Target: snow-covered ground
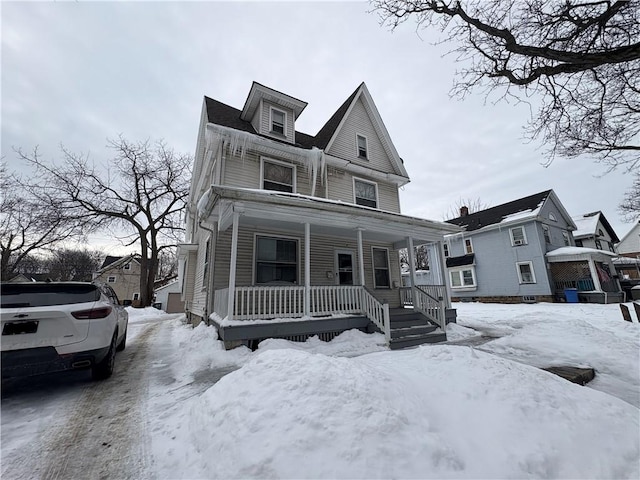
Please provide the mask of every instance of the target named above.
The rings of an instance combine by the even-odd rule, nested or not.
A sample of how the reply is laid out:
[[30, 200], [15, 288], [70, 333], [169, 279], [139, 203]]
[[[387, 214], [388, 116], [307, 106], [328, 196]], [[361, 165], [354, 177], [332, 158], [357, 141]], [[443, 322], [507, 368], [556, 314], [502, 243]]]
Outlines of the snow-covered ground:
[[[169, 391], [154, 390], [150, 407], [154, 469], [159, 478], [640, 478], [640, 324], [623, 321], [618, 305], [566, 304], [502, 305], [458, 303], [458, 324], [448, 326], [449, 344], [427, 346], [405, 351], [387, 351], [382, 336], [350, 331], [327, 343], [312, 339], [303, 344], [271, 339], [261, 343], [256, 353], [243, 348], [225, 352], [214, 328], [202, 325], [193, 329], [173, 320], [169, 339], [175, 356], [167, 359], [175, 382]], [[597, 378], [584, 388], [534, 367], [561, 365], [594, 367]]]
[[[447, 326], [449, 343], [389, 352], [381, 335], [350, 331], [327, 343], [314, 339], [301, 343], [267, 339], [255, 353], [243, 347], [225, 352], [213, 326], [186, 327], [181, 316], [165, 314], [154, 309], [131, 309], [127, 350], [117, 356], [114, 378], [97, 384], [76, 371], [52, 383], [27, 382], [25, 389], [2, 394], [2, 477], [23, 478], [45, 477], [52, 467], [63, 463], [69, 475], [82, 470], [116, 478], [192, 479], [197, 478], [583, 478], [640, 479], [640, 324], [623, 321], [618, 305], [566, 304], [507, 305], [458, 303], [458, 323]], [[584, 388], [537, 368], [562, 365], [593, 367], [597, 377]], [[88, 415], [78, 429], [66, 427]], [[82, 444], [73, 446], [73, 438], [82, 438]], [[82, 413], [94, 405], [94, 414]]]

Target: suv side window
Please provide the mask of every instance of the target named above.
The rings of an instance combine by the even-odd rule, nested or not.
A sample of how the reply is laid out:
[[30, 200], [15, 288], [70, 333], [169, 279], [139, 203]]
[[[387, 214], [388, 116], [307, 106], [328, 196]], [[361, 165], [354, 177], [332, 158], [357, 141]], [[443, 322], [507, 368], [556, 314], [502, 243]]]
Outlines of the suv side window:
[[116, 305], [120, 305], [118, 298], [116, 294], [110, 286], [104, 285], [103, 288], [104, 292], [112, 303]]

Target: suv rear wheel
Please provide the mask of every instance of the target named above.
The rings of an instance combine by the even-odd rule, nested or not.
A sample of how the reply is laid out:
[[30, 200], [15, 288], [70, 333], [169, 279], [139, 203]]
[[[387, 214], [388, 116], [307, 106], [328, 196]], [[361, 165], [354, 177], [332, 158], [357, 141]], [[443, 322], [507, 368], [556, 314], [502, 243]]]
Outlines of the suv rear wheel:
[[99, 362], [95, 364], [92, 368], [92, 376], [94, 380], [103, 380], [109, 378], [112, 374], [114, 370], [116, 350], [117, 335], [117, 331], [115, 331], [110, 344], [109, 350], [106, 356]]

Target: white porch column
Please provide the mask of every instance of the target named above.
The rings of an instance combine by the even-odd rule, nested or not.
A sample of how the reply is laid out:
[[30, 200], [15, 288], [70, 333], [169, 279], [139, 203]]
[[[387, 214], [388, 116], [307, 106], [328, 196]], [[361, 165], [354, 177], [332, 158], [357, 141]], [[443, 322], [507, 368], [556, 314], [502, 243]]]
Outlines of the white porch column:
[[235, 211], [233, 215], [232, 233], [231, 254], [229, 272], [228, 301], [228, 320], [232, 320], [235, 306], [234, 303], [236, 276], [237, 255], [238, 235], [239, 214]]
[[310, 280], [310, 224], [305, 222], [304, 254], [304, 267], [305, 271], [304, 280], [304, 315], [309, 316], [311, 311], [310, 304], [310, 289], [311, 285]]
[[363, 248], [362, 229], [358, 228], [357, 231], [357, 248], [359, 271], [359, 281], [361, 286], [365, 285], [364, 261], [363, 252]]
[[443, 281], [445, 298], [444, 299], [445, 304], [447, 308], [451, 308], [451, 295], [449, 279], [448, 273], [446, 265], [446, 259], [444, 255], [443, 241], [438, 241], [436, 245], [436, 250], [438, 253], [438, 259], [440, 266], [440, 274]]
[[415, 254], [413, 240], [411, 237], [406, 237], [408, 255], [408, 259], [410, 268], [411, 292], [412, 304], [415, 310], [417, 298], [416, 291], [416, 281], [415, 266], [416, 268], [415, 259]]
[[595, 291], [599, 291], [599, 292], [603, 291], [602, 288], [597, 271], [596, 264], [595, 266], [595, 262], [593, 259], [589, 259], [588, 262], [591, 275], [594, 285], [594, 287]]

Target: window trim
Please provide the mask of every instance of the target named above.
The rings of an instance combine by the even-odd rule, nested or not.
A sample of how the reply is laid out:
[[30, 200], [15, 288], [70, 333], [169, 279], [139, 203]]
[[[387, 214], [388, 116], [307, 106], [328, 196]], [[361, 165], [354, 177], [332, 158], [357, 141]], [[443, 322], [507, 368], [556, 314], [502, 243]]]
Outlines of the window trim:
[[126, 264], [125, 264], [123, 268], [123, 270], [130, 270], [131, 268], [131, 264], [130, 262]]
[[[475, 290], [477, 289], [477, 280], [475, 270], [475, 266], [471, 265], [467, 265], [463, 266], [449, 269], [449, 281], [451, 289], [456, 291]], [[464, 285], [464, 275], [461, 273], [465, 271], [470, 271], [473, 282], [473, 285]], [[459, 274], [460, 276], [461, 286], [454, 286], [452, 274]]]
[[107, 279], [107, 283], [117, 283], [117, 277], [115, 276], [108, 276]]
[[[390, 259], [389, 254], [389, 247], [384, 247], [372, 245], [371, 248], [371, 260], [373, 280], [374, 289], [383, 289], [387, 290], [392, 288], [391, 269]], [[376, 282], [376, 268], [375, 263], [374, 250], [384, 250], [385, 252], [387, 263], [387, 268], [386, 268], [389, 286], [378, 286]]]
[[[353, 198], [354, 204], [361, 206], [366, 206], [364, 207], [379, 209], [380, 201], [379, 203], [378, 184], [379, 183], [358, 177], [352, 177], [353, 194]], [[376, 206], [374, 207], [370, 207], [367, 205], [362, 205], [357, 203], [356, 188], [356, 182], [367, 183], [375, 187], [375, 192], [376, 200], [375, 198]]]
[[443, 254], [445, 258], [449, 258], [450, 256], [450, 248], [448, 243], [447, 242], [443, 242]]
[[562, 231], [563, 240], [565, 244], [565, 246], [571, 246], [571, 242], [569, 232], [565, 230]]
[[471, 238], [469, 237], [465, 238], [464, 239], [464, 243], [465, 255], [469, 255], [474, 253], [473, 248], [473, 243]]
[[[269, 120], [269, 133], [273, 135], [281, 136], [286, 137], [287, 135], [287, 111], [283, 110], [270, 105]], [[277, 131], [273, 129], [274, 123], [273, 112], [275, 111], [283, 114], [284, 118], [283, 119], [283, 126], [282, 124], [283, 131], [282, 133]]]
[[[369, 160], [368, 140], [366, 136], [359, 133], [356, 133], [356, 154], [357, 158], [367, 160]], [[359, 140], [361, 137], [364, 141], [364, 146], [365, 154], [364, 156], [360, 154], [360, 149]]]
[[[269, 284], [257, 282], [257, 250], [258, 238], [271, 238], [295, 241], [296, 243], [296, 281], [292, 285], [300, 285], [301, 272], [302, 266], [301, 257], [302, 253], [300, 247], [301, 239], [298, 237], [266, 233], [254, 232], [253, 239], [253, 249], [252, 272], [252, 286], [269, 285]], [[290, 285], [289, 282], [284, 285]]]
[[[528, 243], [526, 234], [526, 230], [523, 225], [512, 227], [509, 229], [511, 244], [513, 247], [518, 246], [527, 245]], [[516, 243], [516, 239], [514, 238], [513, 231], [517, 229], [521, 229], [523, 238], [522, 243], [518, 244]]]
[[[537, 284], [534, 268], [532, 261], [524, 261], [522, 262], [516, 262], [516, 269], [519, 281], [519, 284], [524, 285]], [[530, 269], [532, 280], [531, 282], [527, 282], [523, 280], [522, 272], [520, 267], [524, 265], [528, 265]]]
[[140, 294], [137, 292], [132, 294], [132, 301], [136, 301], [140, 299]]
[[297, 167], [295, 164], [275, 159], [268, 157], [260, 157], [260, 189], [264, 190], [273, 191], [265, 188], [264, 184], [265, 180], [264, 175], [264, 163], [270, 163], [290, 168], [292, 169], [292, 193], [297, 193]]
[[551, 236], [550, 229], [549, 225], [543, 224], [542, 223], [543, 238], [544, 236], [545, 243], [551, 244]]
[[210, 254], [211, 236], [208, 236], [205, 242], [205, 248], [203, 264], [203, 270], [202, 285], [201, 290], [203, 291], [208, 290], [209, 281], [208, 280], [208, 275], [209, 265], [211, 261]]

